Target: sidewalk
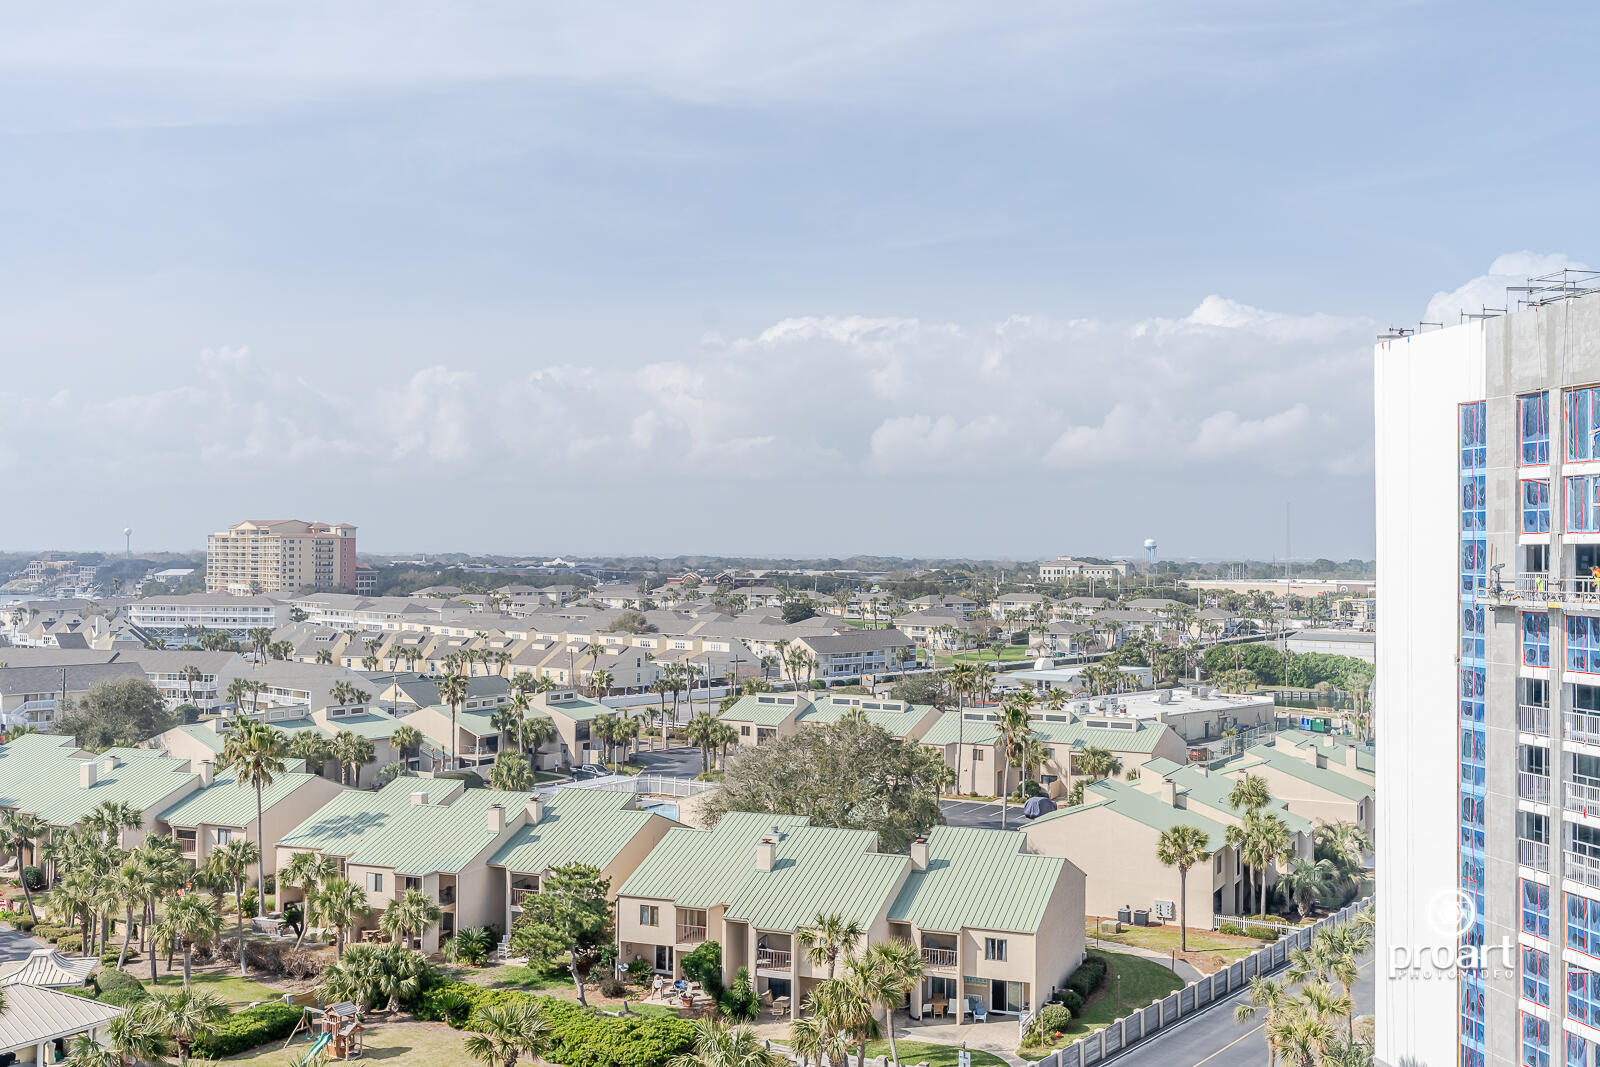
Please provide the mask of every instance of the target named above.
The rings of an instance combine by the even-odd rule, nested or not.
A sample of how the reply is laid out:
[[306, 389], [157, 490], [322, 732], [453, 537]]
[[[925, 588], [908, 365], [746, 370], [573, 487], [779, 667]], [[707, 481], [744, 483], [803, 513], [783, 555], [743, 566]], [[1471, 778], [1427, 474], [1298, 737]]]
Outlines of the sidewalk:
[[[1105, 942], [1103, 947], [1108, 951], [1137, 956], [1157, 962], [1170, 969], [1173, 962], [1172, 957], [1163, 952], [1115, 942]], [[1197, 968], [1181, 958], [1176, 961], [1176, 974], [1186, 984], [1206, 976]]]

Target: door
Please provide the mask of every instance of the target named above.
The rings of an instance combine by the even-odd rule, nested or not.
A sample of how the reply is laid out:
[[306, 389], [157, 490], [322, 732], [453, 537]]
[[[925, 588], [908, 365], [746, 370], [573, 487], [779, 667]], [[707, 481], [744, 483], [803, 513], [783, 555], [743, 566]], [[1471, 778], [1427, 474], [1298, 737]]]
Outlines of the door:
[[1018, 1013], [1024, 1010], [1023, 984], [1019, 982], [1009, 982], [1001, 980], [991, 980], [990, 1011]]
[[674, 950], [672, 946], [658, 945], [655, 950], [654, 970], [670, 975], [674, 972]]

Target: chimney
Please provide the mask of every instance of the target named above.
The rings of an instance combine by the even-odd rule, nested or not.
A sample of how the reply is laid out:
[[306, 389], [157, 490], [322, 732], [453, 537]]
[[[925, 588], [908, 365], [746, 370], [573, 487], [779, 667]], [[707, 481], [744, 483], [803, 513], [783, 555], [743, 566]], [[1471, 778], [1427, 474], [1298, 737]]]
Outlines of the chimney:
[[412, 805], [426, 805], [429, 801], [429, 794], [425, 791], [415, 791], [410, 794], [410, 801]]
[[1357, 749], [1353, 746], [1347, 746], [1344, 755], [1344, 761], [1345, 765], [1349, 770], [1354, 771], [1358, 769], [1358, 754]]
[[1162, 798], [1167, 805], [1173, 807], [1177, 807], [1178, 795], [1178, 789], [1176, 783], [1169, 779], [1162, 782]]
[[115, 770], [119, 763], [118, 759], [114, 754], [108, 753], [103, 756], [102, 761], [101, 771], [105, 774], [109, 775]]
[[542, 795], [535, 794], [528, 802], [525, 810], [528, 824], [536, 824], [542, 821], [544, 817], [545, 802]]
[[913, 868], [919, 871], [926, 871], [928, 864], [928, 851], [927, 840], [925, 836], [919, 836], [912, 841], [910, 848], [910, 857]]
[[505, 828], [505, 809], [502, 805], [496, 804], [489, 807], [487, 813], [487, 826], [490, 831], [497, 834], [503, 832]]
[[91, 788], [96, 784], [97, 776], [97, 764], [92, 761], [80, 762], [80, 786], [85, 789]]
[[208, 787], [212, 785], [214, 778], [214, 763], [211, 761], [200, 761], [198, 770], [201, 786]]
[[773, 870], [775, 863], [775, 849], [778, 838], [776, 833], [770, 833], [758, 843], [756, 850], [756, 867], [758, 871], [769, 872]]

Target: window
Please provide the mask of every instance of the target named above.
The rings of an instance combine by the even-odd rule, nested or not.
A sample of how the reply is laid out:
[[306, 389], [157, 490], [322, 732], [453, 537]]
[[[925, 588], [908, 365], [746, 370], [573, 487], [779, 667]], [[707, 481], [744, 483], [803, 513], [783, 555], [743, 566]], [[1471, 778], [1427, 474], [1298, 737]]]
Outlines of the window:
[[1600, 974], [1567, 963], [1566, 968], [1567, 1007], [1568, 1017], [1592, 1026], [1600, 1027]]
[[1586, 475], [1566, 478], [1567, 530], [1571, 532], [1600, 532], [1600, 476]]
[[402, 877], [402, 888], [406, 891], [421, 891], [422, 887], [422, 881], [421, 877], [407, 876]]
[[1567, 666], [1569, 670], [1585, 673], [1600, 674], [1600, 617], [1589, 617], [1577, 615], [1567, 615]]
[[1487, 467], [1486, 407], [1482, 402], [1461, 405], [1460, 411], [1460, 437], [1461, 451], [1460, 466], [1466, 470]]
[[1483, 659], [1485, 652], [1484, 623], [1484, 608], [1463, 605], [1462, 610], [1461, 639], [1461, 655], [1464, 660]]
[[746, 737], [750, 736], [751, 731], [749, 725], [741, 725], [740, 730], [740, 735]]
[[1548, 1022], [1530, 1014], [1522, 1013], [1522, 1067], [1549, 1067], [1549, 1044], [1550, 1032]]
[[1569, 947], [1590, 956], [1600, 957], [1600, 903], [1570, 892], [1566, 894], [1567, 926], [1567, 943]]
[[231, 843], [234, 832], [230, 829], [220, 828], [215, 831], [216, 843], [219, 846], [227, 845]]
[[1522, 931], [1544, 939], [1549, 939], [1550, 887], [1524, 878], [1521, 882], [1522, 900]]
[[659, 925], [659, 907], [652, 905], [640, 905], [639, 910], [639, 919], [640, 925], [645, 926], [654, 927]]
[[1600, 459], [1600, 387], [1588, 387], [1568, 390], [1565, 395], [1566, 435], [1566, 459], [1570, 461], [1582, 461]]
[[1007, 940], [1002, 938], [985, 938], [985, 959], [995, 961], [1007, 961]]
[[[1549, 627], [1550, 619], [1548, 614], [1540, 612], [1522, 612], [1523, 660], [1524, 665], [1536, 667], [1549, 667], [1550, 639]], [[1472, 613], [1468, 610], [1464, 609], [1464, 616]]]
[[1550, 485], [1548, 480], [1529, 479], [1522, 481], [1522, 519], [1521, 532], [1525, 534], [1549, 533], [1550, 527]]
[[1567, 1067], [1591, 1067], [1592, 1063], [1589, 1051], [1589, 1044], [1584, 1038], [1575, 1034], [1567, 1033], [1566, 1038]]
[[1522, 951], [1522, 977], [1521, 994], [1524, 999], [1545, 1007], [1549, 1006], [1549, 954], [1539, 949], [1523, 946]]
[[383, 874], [380, 872], [369, 872], [366, 876], [366, 887], [369, 892], [380, 893], [383, 891]]
[[1541, 465], [1549, 463], [1549, 400], [1547, 392], [1519, 396], [1518, 400], [1521, 446], [1521, 464], [1526, 465]]
[[984, 760], [984, 749], [980, 747], [974, 747], [972, 751], [972, 758], [974, 762], [980, 762]]

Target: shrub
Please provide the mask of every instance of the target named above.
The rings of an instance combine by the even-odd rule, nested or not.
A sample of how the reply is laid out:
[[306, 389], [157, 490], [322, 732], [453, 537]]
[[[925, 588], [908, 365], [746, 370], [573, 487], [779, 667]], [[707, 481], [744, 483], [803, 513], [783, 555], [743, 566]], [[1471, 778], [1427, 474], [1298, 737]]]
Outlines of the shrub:
[[1060, 991], [1057, 995], [1057, 999], [1075, 1016], [1081, 1013], [1085, 1002], [1084, 998], [1074, 990], [1068, 989]]
[[627, 987], [621, 978], [614, 975], [607, 975], [599, 982], [599, 991], [603, 996], [615, 998], [624, 996], [627, 991]]
[[29, 891], [34, 892], [43, 891], [46, 887], [42, 870], [37, 866], [30, 865], [22, 869], [22, 883]]
[[214, 1033], [194, 1041], [193, 1052], [198, 1057], [217, 1059], [229, 1056], [255, 1048], [269, 1041], [286, 1038], [294, 1029], [302, 1014], [301, 1007], [281, 1002], [270, 1002], [236, 1012], [221, 1022]]
[[23, 915], [11, 920], [12, 925], [18, 930], [26, 933], [34, 930], [37, 924], [35, 920], [25, 915]]
[[124, 971], [112, 969], [102, 971], [94, 978], [95, 989], [103, 996], [114, 991], [133, 989], [143, 990], [143, 984], [134, 976]]
[[718, 1010], [732, 1021], [739, 1023], [751, 1021], [759, 1015], [761, 1006], [759, 996], [755, 993], [747, 967], [740, 967], [735, 977], [734, 983], [717, 998]]
[[698, 983], [706, 993], [714, 999], [719, 999], [724, 991], [721, 979], [722, 956], [719, 941], [708, 940], [680, 959], [681, 969], [687, 978]]
[[66, 953], [81, 952], [83, 945], [83, 939], [81, 934], [61, 935], [56, 941], [56, 945], [59, 951]]
[[626, 969], [628, 979], [638, 986], [650, 985], [653, 979], [654, 970], [649, 960], [642, 958], [637, 958], [630, 962]]
[[110, 967], [115, 967], [121, 962], [130, 962], [138, 959], [140, 955], [138, 949], [130, 943], [125, 961], [122, 957], [122, 950], [120, 945], [111, 948], [101, 955], [100, 961], [103, 966]]
[[241, 899], [241, 909], [244, 917], [251, 920], [260, 914], [260, 897], [256, 889], [252, 887], [243, 893]]
[[322, 973], [324, 966], [323, 960], [306, 947], [288, 949], [283, 955], [282, 964], [282, 972], [291, 977], [303, 979], [317, 977]]
[[1029, 1031], [1034, 1043], [1044, 1045], [1052, 1042], [1054, 1034], [1065, 1031], [1070, 1025], [1073, 1015], [1072, 1011], [1063, 1004], [1048, 1003], [1041, 1007], [1029, 1025]]
[[1085, 1000], [1104, 982], [1109, 968], [1108, 960], [1104, 956], [1091, 952], [1066, 981], [1065, 988], [1076, 993]]
[[48, 941], [53, 941], [66, 934], [74, 932], [74, 928], [51, 923], [38, 923], [34, 931], [36, 936]]
[[141, 986], [113, 990], [103, 994], [96, 998], [99, 1002], [116, 1007], [129, 1007], [149, 998], [149, 993]]

